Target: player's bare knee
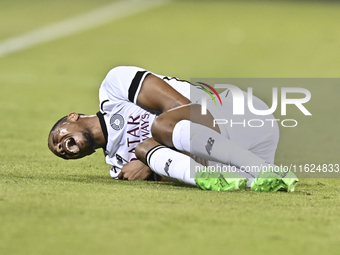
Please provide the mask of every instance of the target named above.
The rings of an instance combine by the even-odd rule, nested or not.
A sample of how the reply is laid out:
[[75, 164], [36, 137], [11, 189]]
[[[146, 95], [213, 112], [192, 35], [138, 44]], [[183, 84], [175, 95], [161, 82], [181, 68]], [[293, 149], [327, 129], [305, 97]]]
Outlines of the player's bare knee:
[[147, 152], [156, 146], [159, 145], [153, 138], [149, 138], [147, 139], [141, 143], [138, 144], [135, 149], [135, 154], [137, 158], [141, 161], [146, 164], [145, 159]]
[[152, 136], [154, 140], [160, 143], [168, 146], [171, 147], [173, 146], [172, 141], [172, 133], [176, 122], [169, 118], [167, 118], [162, 114], [158, 117], [157, 117], [152, 125], [151, 130]]
[[146, 148], [145, 144], [142, 143], [138, 144], [135, 148], [135, 154], [137, 158], [143, 162], [144, 162], [145, 156], [146, 156], [146, 152], [144, 151], [146, 151], [145, 146]]

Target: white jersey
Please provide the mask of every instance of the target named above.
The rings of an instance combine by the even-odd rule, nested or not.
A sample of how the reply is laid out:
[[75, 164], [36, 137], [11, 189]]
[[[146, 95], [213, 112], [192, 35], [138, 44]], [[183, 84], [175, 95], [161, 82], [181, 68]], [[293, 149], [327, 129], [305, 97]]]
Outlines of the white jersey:
[[[136, 102], [142, 84], [146, 76], [152, 73], [144, 69], [130, 66], [121, 66], [112, 69], [103, 81], [99, 90], [100, 110], [97, 114], [99, 118], [104, 135], [106, 139], [106, 148], [104, 148], [105, 158], [106, 163], [112, 166], [110, 173], [112, 177], [116, 178], [124, 164], [137, 159], [135, 156], [135, 148], [138, 144], [151, 136], [151, 127], [156, 115], [138, 106]], [[181, 94], [190, 100], [190, 83], [173, 78], [165, 77], [167, 76], [155, 75], [161, 78]], [[197, 99], [203, 91], [198, 90]]]
[[[181, 94], [193, 103], [200, 103], [202, 97], [207, 95], [205, 92], [186, 81], [154, 74], [144, 69], [130, 66], [121, 66], [112, 69], [107, 75], [101, 85], [99, 90], [100, 110], [97, 114], [99, 118], [106, 141], [106, 146], [104, 149], [106, 163], [112, 166], [110, 173], [113, 178], [117, 178], [121, 168], [127, 163], [137, 159], [135, 155], [135, 148], [138, 144], [151, 136], [151, 127], [156, 117], [156, 115], [140, 107], [136, 104], [137, 98], [144, 80], [149, 73], [157, 76], [162, 79]], [[220, 127], [221, 134], [234, 141], [269, 162], [273, 162], [279, 134], [277, 124], [274, 128], [251, 128], [238, 125], [234, 128], [225, 125]], [[255, 117], [248, 111], [241, 117], [233, 116], [232, 109], [232, 98], [227, 90], [220, 94], [223, 102], [223, 109], [214, 107], [213, 100], [208, 100], [208, 109], [216, 119], [227, 119], [234, 118], [234, 120], [242, 124], [243, 119], [250, 119]], [[267, 109], [268, 107], [258, 98], [254, 97], [254, 107], [257, 109]], [[255, 116], [256, 119], [263, 118], [274, 118], [274, 116]]]

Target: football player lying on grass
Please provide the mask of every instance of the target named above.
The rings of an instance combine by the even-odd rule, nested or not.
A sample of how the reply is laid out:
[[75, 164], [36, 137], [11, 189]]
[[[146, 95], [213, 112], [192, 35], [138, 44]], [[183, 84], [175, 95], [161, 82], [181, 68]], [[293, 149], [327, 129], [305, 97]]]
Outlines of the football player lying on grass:
[[[279, 136], [279, 131], [274, 115], [256, 116], [256, 119], [273, 119], [270, 124], [255, 128], [241, 126], [215, 125], [214, 119], [232, 119], [236, 124], [255, 117], [248, 109], [243, 116], [232, 115], [232, 95], [228, 89], [216, 96], [221, 100], [221, 105], [215, 106], [213, 98], [207, 101], [207, 114], [201, 115], [201, 99], [206, 95], [202, 87], [174, 78], [154, 74], [141, 68], [120, 66], [112, 69], [103, 81], [99, 90], [100, 110], [96, 115], [85, 115], [72, 112], [58, 121], [51, 129], [48, 139], [48, 146], [55, 155], [65, 159], [77, 159], [92, 154], [97, 148], [103, 148], [106, 162], [112, 166], [110, 172], [112, 177], [118, 179], [136, 180], [147, 179], [155, 173], [170, 180], [197, 186], [206, 190], [243, 190], [250, 186], [253, 191], [272, 191], [283, 190], [292, 193], [298, 180], [293, 173], [284, 171], [273, 164]], [[268, 109], [268, 105], [253, 95], [253, 104], [256, 109]], [[213, 171], [219, 167], [228, 171]], [[237, 173], [229, 170], [237, 169]]]

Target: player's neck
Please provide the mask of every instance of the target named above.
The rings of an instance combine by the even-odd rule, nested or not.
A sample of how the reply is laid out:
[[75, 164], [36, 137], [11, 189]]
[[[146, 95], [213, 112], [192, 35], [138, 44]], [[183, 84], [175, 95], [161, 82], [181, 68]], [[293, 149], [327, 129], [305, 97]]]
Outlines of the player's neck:
[[96, 149], [104, 147], [106, 144], [106, 140], [101, 127], [99, 119], [96, 115], [94, 115], [93, 120], [94, 121], [93, 136], [95, 141]]
[[102, 130], [99, 119], [96, 115], [88, 115], [83, 117], [83, 120], [88, 128], [94, 140], [94, 149], [96, 149], [104, 147], [106, 143], [105, 137]]

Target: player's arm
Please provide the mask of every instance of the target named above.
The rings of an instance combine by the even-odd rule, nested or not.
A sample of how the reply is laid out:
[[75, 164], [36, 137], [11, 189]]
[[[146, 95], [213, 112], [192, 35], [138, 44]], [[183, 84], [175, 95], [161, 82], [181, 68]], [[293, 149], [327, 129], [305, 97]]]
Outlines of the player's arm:
[[189, 100], [178, 92], [162, 79], [154, 75], [150, 74], [144, 78], [138, 95], [136, 99], [136, 103], [143, 108], [160, 113], [160, 114], [153, 123], [151, 131], [153, 137], [156, 141], [169, 147], [174, 147], [172, 133], [175, 126], [180, 120], [189, 120], [195, 123], [200, 124], [213, 129], [218, 132], [220, 132], [219, 127], [213, 125], [213, 118], [210, 112], [205, 115], [201, 115], [201, 106], [197, 104], [191, 105]]
[[139, 67], [129, 66], [118, 66], [109, 71], [109, 72], [102, 83], [100, 91], [100, 96], [102, 104], [101, 103], [101, 108], [104, 112], [104, 108], [110, 108], [110, 103], [114, 104], [118, 104], [122, 101], [128, 101], [134, 103], [147, 110], [160, 114], [176, 107], [189, 104], [190, 100], [185, 97], [178, 92], [165, 81], [148, 71]]
[[123, 180], [135, 181], [138, 180], [145, 180], [164, 181], [168, 181], [155, 173], [147, 166], [142, 162], [139, 160], [134, 160], [124, 165], [118, 175], [118, 179]]
[[190, 104], [190, 100], [185, 97], [178, 92], [162, 79], [150, 73], [144, 80], [137, 98], [137, 105], [141, 106], [142, 108], [161, 113], [180, 106]]
[[121, 170], [118, 176], [118, 179], [125, 180], [147, 180], [151, 175], [153, 173], [151, 169], [140, 161], [138, 160], [134, 160], [124, 165]]

